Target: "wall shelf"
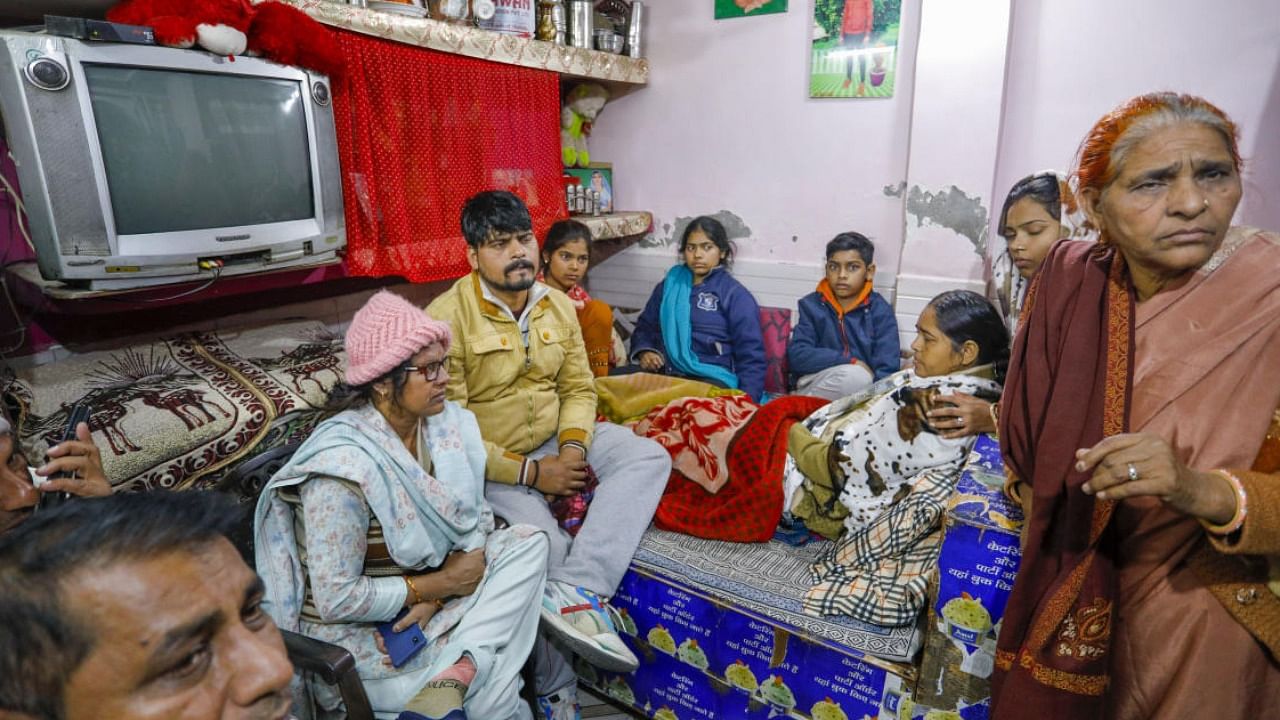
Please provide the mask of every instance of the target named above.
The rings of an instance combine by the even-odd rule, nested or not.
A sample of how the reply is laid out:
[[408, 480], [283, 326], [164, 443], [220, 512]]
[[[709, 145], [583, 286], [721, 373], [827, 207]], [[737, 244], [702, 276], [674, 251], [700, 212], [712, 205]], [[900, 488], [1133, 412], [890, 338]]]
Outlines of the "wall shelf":
[[631, 85], [644, 85], [648, 79], [649, 67], [646, 59], [559, 45], [436, 20], [398, 15], [327, 0], [284, 0], [326, 25], [434, 50], [462, 55], [490, 61], [555, 72], [565, 76]]
[[644, 234], [650, 230], [652, 223], [652, 214], [646, 211], [620, 211], [599, 216], [571, 216], [569, 218], [583, 223], [591, 230], [593, 240], [597, 241], [626, 238]]

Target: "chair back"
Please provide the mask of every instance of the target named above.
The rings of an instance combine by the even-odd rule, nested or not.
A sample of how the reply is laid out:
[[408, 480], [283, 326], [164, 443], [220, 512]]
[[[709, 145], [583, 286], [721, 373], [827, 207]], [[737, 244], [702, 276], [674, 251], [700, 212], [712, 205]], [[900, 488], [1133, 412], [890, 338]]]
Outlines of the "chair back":
[[254, 553], [253, 512], [259, 496], [266, 484], [276, 472], [286, 464], [302, 443], [298, 442], [276, 447], [242, 462], [222, 477], [214, 488], [218, 491], [226, 493], [236, 498], [240, 503], [248, 505], [248, 510], [233, 537], [229, 538], [241, 553], [247, 564], [254, 566]]

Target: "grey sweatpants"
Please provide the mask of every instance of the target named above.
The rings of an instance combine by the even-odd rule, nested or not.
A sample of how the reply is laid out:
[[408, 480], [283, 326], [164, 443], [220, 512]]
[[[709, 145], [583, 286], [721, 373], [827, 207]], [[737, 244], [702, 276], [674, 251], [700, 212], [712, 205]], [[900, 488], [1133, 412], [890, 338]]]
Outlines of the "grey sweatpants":
[[[486, 483], [486, 495], [495, 513], [512, 523], [530, 524], [545, 531], [550, 540], [547, 579], [583, 587], [606, 598], [614, 595], [645, 530], [649, 525], [671, 472], [671, 459], [665, 449], [654, 441], [638, 436], [623, 426], [598, 422], [587, 458], [599, 482], [577, 538], [570, 537], [557, 523], [541, 493], [520, 487], [493, 482]], [[540, 636], [535, 646], [536, 692], [541, 695], [556, 691], [574, 681], [574, 672], [567, 656]], [[559, 453], [555, 436], [529, 455], [536, 458]]]
[[802, 376], [798, 379], [796, 391], [799, 394], [823, 398], [834, 401], [856, 393], [871, 385], [874, 380], [872, 373], [864, 364], [840, 364], [812, 374]]

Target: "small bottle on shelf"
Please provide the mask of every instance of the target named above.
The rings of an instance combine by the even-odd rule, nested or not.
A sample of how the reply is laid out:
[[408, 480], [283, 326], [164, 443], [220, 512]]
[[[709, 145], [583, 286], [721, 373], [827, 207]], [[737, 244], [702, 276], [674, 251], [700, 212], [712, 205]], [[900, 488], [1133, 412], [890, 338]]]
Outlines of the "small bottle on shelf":
[[452, 23], [470, 23], [470, 3], [466, 0], [428, 0], [427, 5], [431, 18]]

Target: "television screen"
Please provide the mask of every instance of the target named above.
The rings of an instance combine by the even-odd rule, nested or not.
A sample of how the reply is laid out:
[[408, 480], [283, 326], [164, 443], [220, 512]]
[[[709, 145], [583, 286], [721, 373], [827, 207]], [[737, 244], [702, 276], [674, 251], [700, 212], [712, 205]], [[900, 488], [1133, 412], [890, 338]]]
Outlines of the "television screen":
[[302, 84], [292, 80], [84, 63], [84, 70], [102, 155], [117, 234], [130, 235], [252, 225], [313, 218], [315, 214]]

